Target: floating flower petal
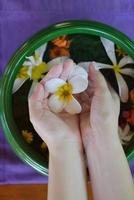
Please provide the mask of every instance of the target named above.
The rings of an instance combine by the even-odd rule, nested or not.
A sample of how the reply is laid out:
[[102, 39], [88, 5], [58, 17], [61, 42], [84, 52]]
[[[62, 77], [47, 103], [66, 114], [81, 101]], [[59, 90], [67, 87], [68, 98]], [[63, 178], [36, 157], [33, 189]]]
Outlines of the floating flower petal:
[[122, 68], [121, 70], [121, 74], [127, 75], [133, 78], [134, 78], [134, 69], [130, 68]]
[[51, 59], [61, 56], [65, 56], [69, 57], [70, 55], [69, 50], [65, 48], [62, 47], [62, 48], [55, 46], [50, 50], [49, 55], [49, 56]]
[[14, 82], [13, 88], [12, 89], [12, 93], [14, 93], [24, 84], [27, 79], [23, 80], [25, 79], [16, 78]]
[[101, 41], [105, 49], [108, 56], [113, 64], [116, 65], [117, 63], [115, 52], [115, 44], [111, 41], [105, 38], [102, 38], [101, 36]]
[[131, 57], [127, 56], [123, 57], [119, 62], [119, 66], [122, 67], [128, 64], [130, 64], [134, 63], [133, 59]]
[[33, 136], [32, 132], [28, 132], [28, 130], [22, 130], [22, 135], [26, 142], [30, 144], [30, 142], [31, 144], [33, 140]]
[[[134, 69], [132, 68], [122, 68], [126, 65], [129, 64], [134, 63], [133, 59], [128, 56], [123, 57], [119, 62], [118, 64], [117, 62], [115, 52], [115, 44], [111, 41], [105, 38], [101, 38], [102, 43], [107, 53], [107, 54], [110, 59], [112, 63], [112, 65], [101, 63], [94, 62], [94, 65], [96, 69], [113, 69], [114, 72], [116, 77], [119, 89], [119, 95], [121, 99], [121, 101], [126, 102], [128, 101], [128, 96], [129, 98], [128, 91], [128, 87], [125, 81], [122, 77], [121, 74], [127, 75], [133, 78], [134, 78]], [[89, 64], [92, 62], [88, 61], [90, 62], [82, 62], [78, 64], [82, 66], [86, 69], [87, 72], [89, 68]]]
[[68, 41], [68, 37], [66, 35], [62, 35], [64, 36], [61, 36], [57, 38], [56, 38], [53, 40], [52, 41], [53, 44], [59, 47], [69, 48], [70, 47], [70, 43], [71, 43], [69, 39]]
[[120, 97], [122, 102], [126, 102], [128, 100], [128, 96], [129, 92], [128, 87], [125, 81], [119, 73], [115, 73], [116, 78], [117, 80], [119, 91]]
[[43, 45], [37, 49], [35, 51], [34, 55], [25, 58], [28, 60], [24, 61], [23, 66], [20, 70], [18, 74], [14, 83], [13, 89], [13, 93], [17, 91], [28, 78], [32, 79], [32, 80], [36, 81], [44, 77], [44, 73], [48, 71], [48, 67], [46, 63], [42, 61], [43, 57], [43, 56], [47, 46], [47, 44], [45, 44]]

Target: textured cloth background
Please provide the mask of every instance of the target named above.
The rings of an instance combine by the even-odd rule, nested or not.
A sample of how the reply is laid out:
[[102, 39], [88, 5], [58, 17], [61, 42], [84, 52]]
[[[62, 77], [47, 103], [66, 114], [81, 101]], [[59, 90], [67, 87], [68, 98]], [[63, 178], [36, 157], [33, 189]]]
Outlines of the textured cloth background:
[[[36, 32], [45, 27], [54, 23], [60, 22], [65, 20], [78, 19], [83, 19], [96, 20], [111, 25], [116, 28], [120, 30], [126, 34], [132, 39], [134, 39], [134, 0], [114, 0], [110, 1], [106, 0], [54, 0], [0, 0], [0, 74], [1, 76], [8, 60], [11, 56], [14, 51], [29, 37]], [[29, 166], [23, 163], [12, 151], [9, 145], [6, 141], [4, 136], [2, 130], [0, 130], [0, 184], [13, 183], [43, 183], [47, 182], [47, 178], [41, 175]], [[130, 165], [132, 172], [134, 168], [134, 163], [131, 163]]]

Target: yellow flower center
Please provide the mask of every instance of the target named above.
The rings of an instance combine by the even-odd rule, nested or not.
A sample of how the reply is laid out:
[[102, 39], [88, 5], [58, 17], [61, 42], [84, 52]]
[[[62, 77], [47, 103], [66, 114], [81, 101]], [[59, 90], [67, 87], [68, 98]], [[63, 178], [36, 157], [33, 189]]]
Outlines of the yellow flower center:
[[55, 93], [55, 95], [59, 97], [59, 99], [67, 103], [71, 101], [73, 97], [72, 94], [73, 87], [72, 86], [70, 83], [67, 83], [59, 87]]
[[116, 73], [120, 73], [121, 71], [121, 69], [119, 65], [117, 64], [115, 65], [113, 65], [113, 69], [115, 72]]
[[48, 67], [46, 63], [44, 62], [42, 62], [42, 63], [36, 66], [32, 69], [32, 79], [34, 80], [38, 80], [42, 78], [43, 78], [43, 74], [48, 71]]
[[27, 73], [28, 71], [28, 67], [24, 66], [25, 67], [22, 67], [17, 75], [17, 78], [19, 78], [23, 80], [27, 79], [29, 76]]

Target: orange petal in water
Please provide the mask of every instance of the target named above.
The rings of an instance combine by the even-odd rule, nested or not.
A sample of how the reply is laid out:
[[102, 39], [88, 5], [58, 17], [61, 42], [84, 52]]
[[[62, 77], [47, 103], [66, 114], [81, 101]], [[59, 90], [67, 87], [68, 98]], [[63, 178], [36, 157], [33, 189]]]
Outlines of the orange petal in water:
[[52, 39], [52, 42], [55, 46], [60, 47], [69, 48], [70, 44], [70, 40], [68, 40], [67, 36], [61, 36], [57, 38], [56, 37], [53, 41]]
[[69, 50], [64, 48], [60, 48], [56, 46], [54, 47], [50, 50], [49, 55], [51, 59], [62, 56], [66, 56], [69, 57], [70, 55], [69, 51], [67, 51]]

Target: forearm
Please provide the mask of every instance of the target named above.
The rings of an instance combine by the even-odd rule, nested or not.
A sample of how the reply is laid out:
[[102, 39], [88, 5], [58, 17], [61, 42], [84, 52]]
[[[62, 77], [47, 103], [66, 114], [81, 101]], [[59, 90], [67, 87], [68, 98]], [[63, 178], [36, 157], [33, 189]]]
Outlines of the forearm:
[[111, 139], [107, 138], [107, 139], [96, 136], [90, 143], [86, 149], [86, 152], [88, 156], [88, 163], [91, 179], [93, 190], [95, 200], [103, 200], [107, 199], [112, 200], [133, 200], [134, 198], [134, 188], [132, 179], [128, 165], [124, 152], [120, 143], [118, 139], [113, 142], [112, 136]]
[[48, 200], [76, 200], [74, 199], [81, 200], [87, 200], [86, 175], [83, 157], [83, 154], [82, 149], [78, 144], [72, 143], [65, 144], [63, 143], [61, 144], [60, 145], [60, 149], [58, 146], [58, 154], [57, 152], [53, 153], [50, 152], [49, 165], [49, 181], [48, 196]]

